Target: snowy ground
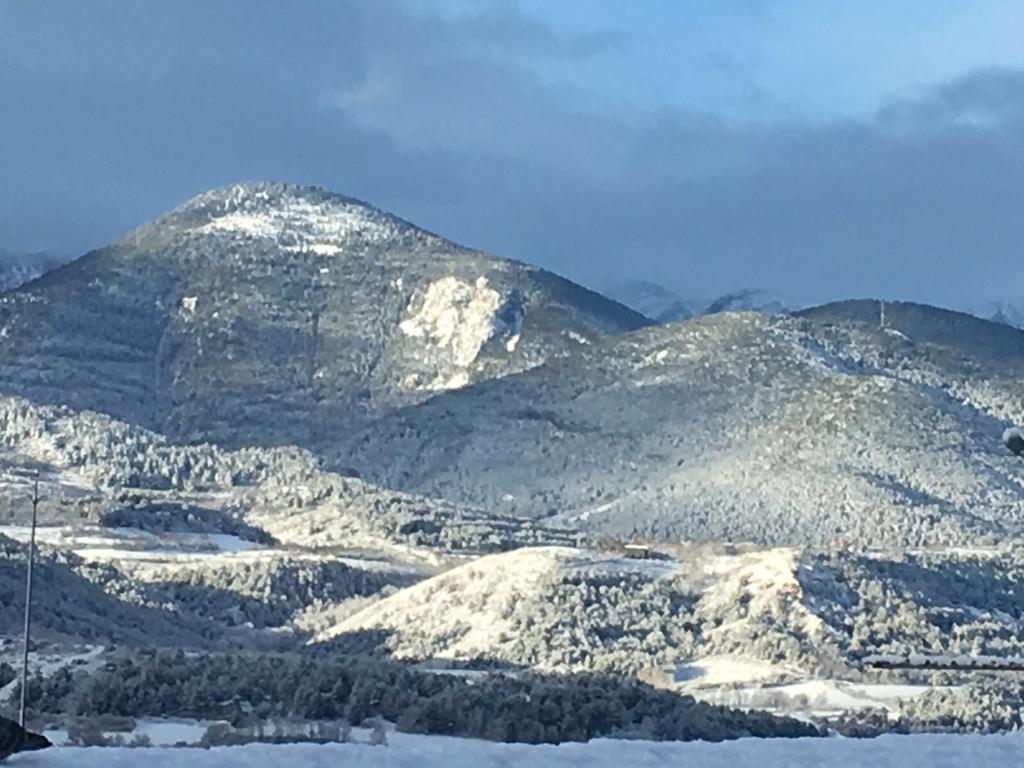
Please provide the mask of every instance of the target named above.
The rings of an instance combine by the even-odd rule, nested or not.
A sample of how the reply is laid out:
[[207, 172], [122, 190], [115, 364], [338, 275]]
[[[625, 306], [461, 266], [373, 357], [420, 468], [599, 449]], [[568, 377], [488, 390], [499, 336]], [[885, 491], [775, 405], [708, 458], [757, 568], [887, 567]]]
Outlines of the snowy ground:
[[[678, 665], [673, 669], [675, 689], [710, 703], [739, 708], [753, 708], [806, 716], [831, 716], [850, 711], [873, 710], [897, 710], [900, 702], [913, 699], [934, 688], [926, 685], [876, 684], [831, 679], [805, 678], [805, 673], [798, 669], [769, 664], [757, 659], [732, 656], [710, 656]], [[786, 677], [800, 681], [782, 684], [769, 684]]]
[[1005, 768], [1024, 764], [1024, 736], [1017, 734], [994, 736], [962, 736], [942, 735], [888, 736], [864, 740], [842, 739], [761, 740], [751, 739], [721, 743], [663, 743], [602, 740], [589, 743], [552, 746], [514, 745], [436, 737], [419, 737], [393, 734], [387, 747], [375, 747], [362, 744], [224, 747], [207, 750], [192, 749], [62, 748], [13, 756], [7, 764], [21, 768], [153, 768], [240, 768], [254, 765], [311, 768], [345, 766], [353, 768], [451, 768], [489, 766], [544, 768], [566, 768], [585, 765], [589, 768], [660, 768], [664, 766], [699, 766], [703, 768], [793, 768], [800, 766], [855, 768], [941, 768], [982, 767]]
[[[182, 532], [153, 533], [133, 528], [105, 527], [93, 523], [61, 526], [38, 526], [36, 532], [37, 544], [67, 549], [87, 561], [112, 564], [134, 576], [145, 576], [148, 570], [170, 566], [208, 563], [249, 562], [282, 558], [338, 562], [363, 570], [381, 571], [417, 574], [423, 570], [413, 565], [381, 559], [362, 552], [353, 552], [346, 556], [334, 553], [320, 553], [303, 547], [283, 546], [266, 546], [228, 534]], [[29, 542], [31, 530], [28, 526], [0, 525], [0, 534], [22, 543]]]
[[[260, 545], [232, 535], [208, 533], [172, 533], [156, 534], [132, 528], [110, 528], [92, 524], [71, 526], [39, 526], [36, 530], [36, 539], [39, 544], [61, 547], [69, 550], [88, 560], [101, 561], [121, 558], [170, 557], [190, 554], [199, 555], [228, 552], [233, 553], [259, 549]], [[27, 542], [32, 534], [29, 526], [0, 526], [0, 534], [20, 542]]]

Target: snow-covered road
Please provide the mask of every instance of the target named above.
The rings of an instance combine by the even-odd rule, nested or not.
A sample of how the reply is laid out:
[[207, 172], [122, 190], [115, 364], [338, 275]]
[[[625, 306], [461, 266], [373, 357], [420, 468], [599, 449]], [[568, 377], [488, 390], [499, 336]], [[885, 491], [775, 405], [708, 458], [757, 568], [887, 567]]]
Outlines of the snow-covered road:
[[868, 740], [838, 739], [765, 740], [753, 739], [721, 743], [664, 743], [600, 740], [589, 743], [554, 746], [511, 745], [470, 740], [392, 735], [389, 746], [373, 747], [361, 744], [268, 746], [256, 745], [210, 749], [165, 749], [57, 748], [38, 753], [13, 756], [7, 764], [21, 768], [180, 768], [241, 768], [251, 766], [272, 766], [279, 768], [479, 768], [495, 766], [503, 768], [567, 768], [581, 766], [588, 768], [661, 768], [665, 766], [699, 766], [703, 768], [794, 768], [802, 765], [817, 768], [985, 768], [1007, 768], [1024, 764], [1024, 734], [996, 736], [950, 735], [888, 736]]

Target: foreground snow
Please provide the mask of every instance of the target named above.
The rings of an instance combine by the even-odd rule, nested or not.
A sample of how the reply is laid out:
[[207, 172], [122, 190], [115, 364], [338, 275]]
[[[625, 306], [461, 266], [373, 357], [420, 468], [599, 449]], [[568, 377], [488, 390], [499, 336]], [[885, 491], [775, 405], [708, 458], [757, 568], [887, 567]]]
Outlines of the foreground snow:
[[1005, 767], [1024, 764], [1024, 736], [1017, 734], [996, 736], [950, 735], [887, 736], [869, 740], [833, 739], [770, 740], [752, 739], [721, 743], [663, 743], [602, 740], [584, 744], [538, 746], [392, 734], [389, 747], [375, 747], [362, 744], [223, 747], [212, 749], [168, 749], [56, 748], [41, 753], [17, 755], [8, 764], [22, 768], [133, 768], [140, 765], [197, 768], [230, 768], [255, 765], [310, 768], [342, 766], [384, 768], [450, 768], [486, 766], [527, 766], [534, 768], [581, 766], [605, 768], [687, 765], [715, 768], [821, 766], [888, 768], [987, 766]]

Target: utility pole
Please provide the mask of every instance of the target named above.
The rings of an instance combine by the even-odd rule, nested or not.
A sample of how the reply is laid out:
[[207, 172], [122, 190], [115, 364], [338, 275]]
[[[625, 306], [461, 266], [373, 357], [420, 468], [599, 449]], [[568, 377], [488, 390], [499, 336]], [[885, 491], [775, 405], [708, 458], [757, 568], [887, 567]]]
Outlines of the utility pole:
[[24, 630], [19, 723], [21, 727], [25, 728], [26, 706], [31, 620], [32, 585], [38, 505], [41, 499], [39, 492], [39, 473], [36, 469], [33, 481], [31, 533], [29, 543], [27, 563], [26, 594], [24, 614]]

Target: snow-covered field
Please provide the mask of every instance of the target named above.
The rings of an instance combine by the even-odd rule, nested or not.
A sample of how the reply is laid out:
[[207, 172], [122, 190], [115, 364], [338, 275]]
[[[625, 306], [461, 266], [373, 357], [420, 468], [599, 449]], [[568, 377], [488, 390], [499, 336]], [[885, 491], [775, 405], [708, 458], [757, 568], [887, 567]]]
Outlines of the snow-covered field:
[[857, 768], [953, 768], [1009, 767], [1024, 764], [1024, 737], [1020, 734], [989, 736], [915, 735], [859, 740], [835, 738], [826, 739], [774, 740], [749, 739], [720, 743], [665, 743], [601, 740], [588, 743], [538, 746], [393, 734], [388, 746], [377, 747], [360, 744], [220, 747], [208, 750], [194, 749], [63, 748], [13, 756], [8, 763], [19, 768], [132, 768], [139, 767], [233, 768], [253, 765], [310, 768], [344, 766], [354, 768], [451, 768], [487, 766], [550, 768], [586, 765], [590, 768], [660, 768], [664, 766], [699, 766], [703, 768], [794, 768], [798, 766]]
[[[212, 554], [244, 552], [261, 548], [259, 544], [228, 534], [180, 532], [157, 534], [130, 528], [106, 527], [93, 524], [58, 526], [37, 526], [36, 541], [40, 544], [66, 548], [85, 559], [99, 562], [124, 558], [162, 558], [171, 559], [176, 556], [203, 556]], [[28, 542], [32, 530], [27, 526], [0, 526], [0, 534], [21, 542]]]

